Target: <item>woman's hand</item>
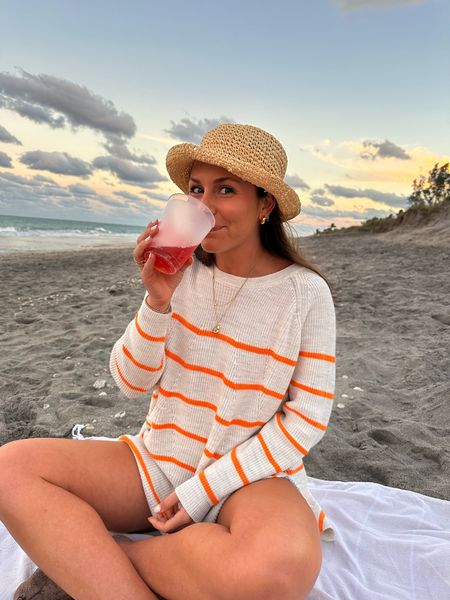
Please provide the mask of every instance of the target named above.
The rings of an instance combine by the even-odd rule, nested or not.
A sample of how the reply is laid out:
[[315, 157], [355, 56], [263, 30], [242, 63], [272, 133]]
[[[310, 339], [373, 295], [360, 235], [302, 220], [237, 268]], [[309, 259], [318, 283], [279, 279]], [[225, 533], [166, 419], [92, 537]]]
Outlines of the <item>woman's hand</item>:
[[152, 240], [159, 231], [159, 221], [156, 220], [149, 223], [144, 232], [137, 238], [137, 242], [133, 254], [134, 261], [141, 267], [141, 277], [145, 287], [148, 292], [147, 302], [149, 306], [157, 311], [163, 312], [169, 307], [172, 296], [176, 288], [180, 283], [186, 268], [192, 264], [192, 257], [188, 258], [180, 270], [176, 273], [172, 275], [164, 274], [159, 271], [154, 269], [155, 255], [151, 253]]
[[148, 519], [151, 525], [160, 531], [167, 533], [177, 531], [193, 523], [193, 521], [181, 504], [178, 499], [176, 492], [173, 492], [160, 503], [155, 517], [149, 517]]

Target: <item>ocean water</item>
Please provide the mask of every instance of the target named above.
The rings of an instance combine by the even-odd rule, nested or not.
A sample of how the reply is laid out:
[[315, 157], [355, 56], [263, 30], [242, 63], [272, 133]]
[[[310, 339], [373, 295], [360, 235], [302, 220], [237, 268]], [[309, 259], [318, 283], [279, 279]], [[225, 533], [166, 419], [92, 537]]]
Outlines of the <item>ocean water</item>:
[[[60, 250], [65, 250], [104, 246], [134, 245], [137, 237], [144, 230], [145, 226], [126, 225], [105, 223], [29, 217], [0, 215], [0, 253], [28, 251], [37, 251], [42, 252]], [[311, 227], [290, 223], [292, 234], [297, 236], [310, 235], [314, 232]]]
[[24, 251], [48, 251], [83, 248], [105, 245], [107, 246], [116, 245], [133, 244], [145, 227], [141, 226], [124, 225], [104, 223], [16, 216], [8, 216], [0, 215], [0, 253]]

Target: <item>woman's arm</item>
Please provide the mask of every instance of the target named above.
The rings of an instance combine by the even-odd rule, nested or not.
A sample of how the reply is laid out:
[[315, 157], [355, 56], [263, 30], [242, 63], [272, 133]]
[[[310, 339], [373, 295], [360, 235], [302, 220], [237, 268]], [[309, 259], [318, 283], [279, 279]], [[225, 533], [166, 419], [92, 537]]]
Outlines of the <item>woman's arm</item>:
[[155, 257], [151, 252], [152, 240], [158, 232], [158, 221], [152, 221], [138, 238], [133, 254], [134, 261], [141, 267], [141, 278], [146, 291], [146, 295], [142, 304], [134, 319], [128, 326], [124, 334], [114, 345], [110, 359], [110, 371], [120, 390], [128, 397], [137, 397], [147, 393], [155, 387], [161, 377], [165, 361], [165, 341], [171, 317], [170, 308], [171, 298], [182, 279], [185, 269], [193, 263], [190, 256], [179, 271], [172, 275], [161, 273], [154, 268]]
[[165, 343], [167, 331], [171, 317], [171, 312], [159, 313], [150, 308], [146, 301], [147, 294], [134, 319], [130, 322], [121, 338], [116, 342], [112, 350], [110, 360], [110, 371], [120, 390], [128, 397], [137, 397], [148, 392], [156, 386], [161, 376], [165, 362]]
[[309, 309], [302, 328], [299, 357], [289, 387], [289, 399], [277, 413], [253, 436], [176, 488], [177, 498], [194, 521], [201, 521], [212, 506], [218, 503], [221, 499], [244, 485], [299, 466], [303, 458], [324, 434], [330, 417], [334, 395], [335, 377], [335, 346], [336, 330], [334, 304], [328, 287], [323, 279], [316, 279], [308, 289], [309, 297]]

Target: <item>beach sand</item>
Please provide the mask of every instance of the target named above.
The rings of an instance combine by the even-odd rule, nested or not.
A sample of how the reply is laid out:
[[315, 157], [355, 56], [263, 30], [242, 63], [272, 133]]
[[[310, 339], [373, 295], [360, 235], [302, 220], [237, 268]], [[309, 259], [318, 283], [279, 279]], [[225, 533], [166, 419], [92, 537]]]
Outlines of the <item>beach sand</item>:
[[[333, 415], [325, 437], [306, 459], [308, 474], [325, 480], [372, 481], [450, 500], [449, 400], [450, 394], [450, 315], [449, 246], [444, 246], [442, 238], [415, 234], [389, 236], [355, 233], [333, 233], [302, 238], [300, 244], [305, 256], [319, 265], [333, 286], [337, 317], [337, 384]], [[0, 443], [29, 436], [69, 436], [74, 424], [85, 424], [83, 434], [113, 436], [138, 431], [147, 411], [148, 399], [127, 399], [120, 394], [107, 370], [112, 346], [132, 318], [143, 297], [143, 288], [129, 248], [98, 248], [90, 250], [0, 255]]]

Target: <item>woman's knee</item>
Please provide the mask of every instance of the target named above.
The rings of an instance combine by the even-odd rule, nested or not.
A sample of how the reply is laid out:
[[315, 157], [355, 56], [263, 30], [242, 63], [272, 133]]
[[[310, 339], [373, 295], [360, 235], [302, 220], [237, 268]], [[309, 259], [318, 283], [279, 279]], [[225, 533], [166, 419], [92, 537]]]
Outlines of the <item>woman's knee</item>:
[[281, 545], [270, 539], [270, 532], [268, 532], [264, 545], [258, 544], [254, 547], [248, 546], [246, 550], [242, 551], [243, 545], [239, 545], [241, 549], [236, 552], [237, 559], [234, 566], [238, 571], [234, 580], [240, 582], [239, 589], [234, 591], [230, 598], [246, 600], [253, 598], [260, 600], [304, 600], [313, 587], [321, 568], [322, 556], [319, 535], [316, 540], [310, 540], [306, 543], [299, 539], [297, 543], [287, 542]]
[[278, 589], [283, 591], [283, 594], [279, 594], [277, 598], [284, 598], [287, 600], [302, 600], [307, 597], [312, 589], [319, 574], [322, 562], [322, 553], [319, 534], [316, 539], [305, 542], [299, 540], [295, 547], [290, 550], [288, 548], [278, 557], [277, 572], [277, 581]]
[[38, 477], [44, 473], [39, 470], [44, 471], [45, 457], [46, 453], [45, 448], [45, 440], [41, 439], [24, 439], [10, 442], [0, 447], [0, 500], [9, 498], [15, 494], [21, 493], [21, 486], [26, 484], [30, 477]]
[[15, 491], [17, 478], [22, 472], [25, 465], [22, 457], [24, 446], [24, 440], [10, 442], [0, 447], [0, 502], [8, 497]]

